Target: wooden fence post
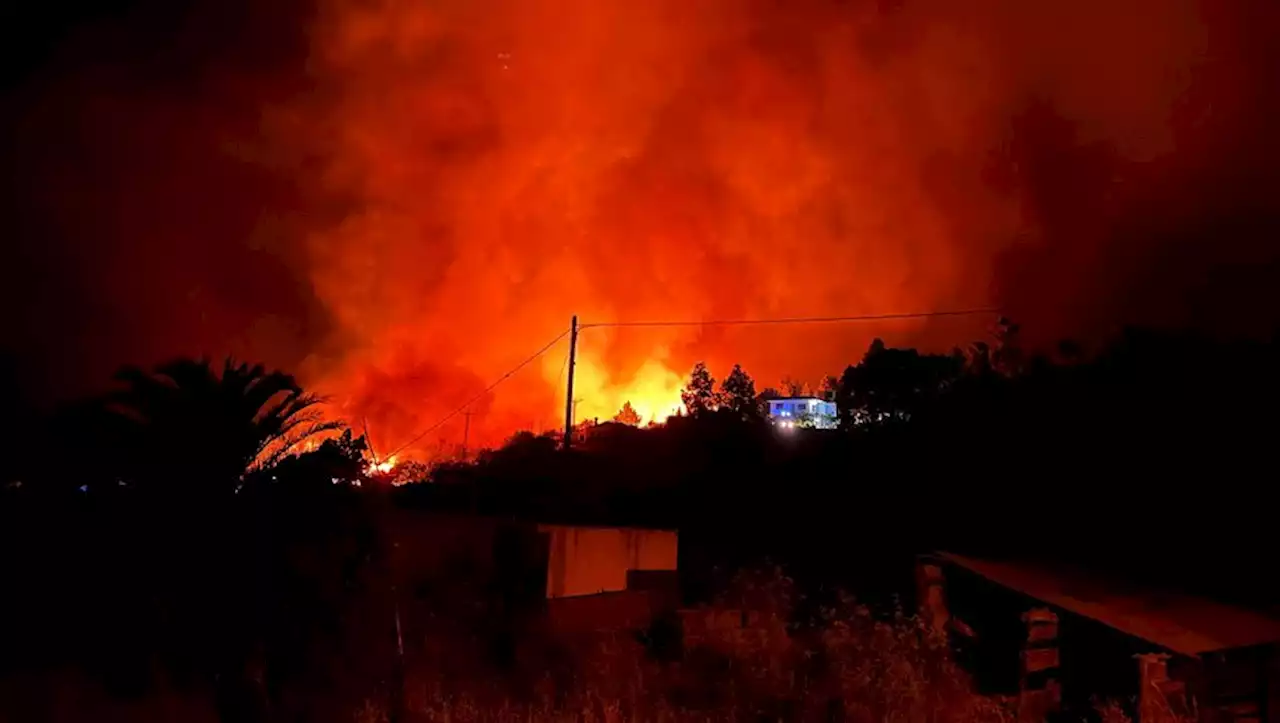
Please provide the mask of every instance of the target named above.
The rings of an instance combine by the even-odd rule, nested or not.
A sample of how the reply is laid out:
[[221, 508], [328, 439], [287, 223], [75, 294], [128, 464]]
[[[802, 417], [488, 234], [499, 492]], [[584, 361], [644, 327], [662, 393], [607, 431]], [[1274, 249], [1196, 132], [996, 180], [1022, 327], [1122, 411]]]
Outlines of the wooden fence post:
[[1057, 675], [1060, 664], [1058, 642], [1058, 616], [1048, 608], [1034, 608], [1021, 616], [1027, 628], [1027, 640], [1021, 655], [1022, 659], [1019, 701], [1019, 720], [1029, 723], [1043, 721], [1048, 713], [1057, 710], [1061, 702], [1061, 690]]
[[939, 634], [945, 634], [950, 617], [945, 594], [945, 578], [940, 560], [927, 556], [917, 557], [916, 570], [917, 598], [918, 614], [932, 632]]

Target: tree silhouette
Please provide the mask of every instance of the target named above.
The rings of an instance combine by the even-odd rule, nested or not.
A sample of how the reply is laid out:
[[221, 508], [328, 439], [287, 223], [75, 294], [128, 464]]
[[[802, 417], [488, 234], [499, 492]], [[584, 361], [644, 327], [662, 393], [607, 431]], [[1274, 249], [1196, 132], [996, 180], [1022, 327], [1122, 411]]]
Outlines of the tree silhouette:
[[985, 378], [994, 373], [990, 346], [986, 342], [976, 341], [971, 344], [966, 355], [966, 365], [968, 373], [975, 378]]
[[747, 418], [752, 418], [761, 416], [753, 379], [740, 366], [735, 364], [729, 375], [722, 381], [720, 397], [721, 406], [729, 409]]
[[835, 399], [839, 393], [840, 383], [839, 377], [832, 375], [828, 375], [823, 378], [821, 389], [821, 394], [824, 399], [831, 400]]
[[780, 381], [778, 387], [784, 396], [789, 397], [799, 397], [806, 396], [806, 385], [801, 381], [797, 380], [790, 376], [784, 376]]
[[[351, 429], [347, 428], [340, 435], [327, 439], [317, 447], [304, 453], [282, 459], [271, 468], [259, 470], [245, 478], [270, 476], [286, 484], [308, 483], [318, 481], [324, 484], [335, 484], [335, 480], [349, 483], [358, 480], [365, 475], [368, 463], [366, 459], [367, 443], [364, 437], [353, 437]], [[395, 480], [425, 478], [425, 470], [414, 470], [412, 461], [396, 465], [393, 476]], [[417, 477], [412, 477], [415, 471], [423, 472]]]
[[305, 393], [292, 376], [279, 371], [267, 371], [264, 366], [237, 363], [229, 357], [218, 371], [209, 360], [177, 359], [148, 371], [128, 366], [115, 375], [126, 387], [108, 398], [108, 407], [129, 423], [134, 471], [147, 482], [173, 481], [172, 475], [215, 488], [233, 489], [245, 473], [271, 468], [306, 439], [342, 428], [342, 422], [323, 420], [318, 406], [323, 400], [317, 395]]
[[717, 396], [715, 390], [715, 380], [703, 362], [698, 362], [692, 370], [689, 380], [681, 394], [682, 401], [686, 409], [691, 416], [697, 416], [713, 410], [717, 407]]
[[916, 349], [888, 348], [878, 337], [872, 343], [859, 364], [847, 368], [839, 380], [836, 399], [842, 420], [846, 425], [873, 422], [904, 421], [909, 419], [924, 402], [935, 398], [964, 372], [965, 358], [961, 355], [920, 354]]
[[1010, 376], [1016, 375], [1024, 370], [1025, 356], [1020, 344], [1020, 326], [1005, 317], [999, 317], [994, 334], [997, 340], [996, 346], [992, 353], [992, 363], [994, 368], [1001, 373]]
[[1068, 365], [1076, 364], [1082, 360], [1083, 356], [1083, 348], [1080, 343], [1072, 339], [1061, 339], [1056, 346], [1056, 360], [1060, 363]]
[[761, 417], [768, 417], [769, 405], [769, 401], [781, 398], [781, 395], [777, 389], [770, 387], [766, 387], [757, 395], [756, 402], [757, 409]]
[[634, 409], [629, 401], [626, 401], [618, 413], [613, 417], [612, 421], [618, 423], [625, 424], [631, 426], [639, 426], [642, 420], [640, 416]]

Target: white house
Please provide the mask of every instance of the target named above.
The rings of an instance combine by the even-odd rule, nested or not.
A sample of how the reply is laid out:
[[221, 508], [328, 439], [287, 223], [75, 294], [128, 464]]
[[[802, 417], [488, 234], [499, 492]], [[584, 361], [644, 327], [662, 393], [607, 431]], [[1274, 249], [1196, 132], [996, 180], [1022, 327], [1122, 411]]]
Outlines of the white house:
[[774, 424], [786, 427], [809, 425], [816, 428], [833, 429], [837, 426], [837, 405], [833, 402], [815, 397], [792, 397], [768, 400], [768, 415]]

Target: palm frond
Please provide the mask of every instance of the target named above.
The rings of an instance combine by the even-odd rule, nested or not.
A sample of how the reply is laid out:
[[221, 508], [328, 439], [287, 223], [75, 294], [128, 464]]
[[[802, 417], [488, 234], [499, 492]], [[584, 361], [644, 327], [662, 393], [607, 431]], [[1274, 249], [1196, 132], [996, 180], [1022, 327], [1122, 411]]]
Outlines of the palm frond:
[[258, 471], [269, 469], [291, 454], [302, 443], [312, 437], [345, 429], [346, 425], [342, 421], [336, 420], [312, 422], [308, 427], [292, 437], [278, 437], [265, 447], [248, 467], [248, 471]]
[[279, 371], [267, 372], [262, 365], [257, 365], [250, 369], [239, 368], [233, 378], [237, 390], [248, 407], [258, 410], [279, 393], [294, 394], [303, 392], [293, 376]]
[[290, 417], [281, 424], [275, 435], [277, 437], [286, 437], [292, 431], [298, 427], [307, 424], [319, 422], [323, 420], [323, 415], [317, 410], [310, 410]]
[[263, 407], [257, 419], [261, 423], [270, 423], [269, 420], [285, 420], [312, 409], [317, 406], [326, 403], [328, 399], [322, 396], [308, 393], [304, 393], [299, 390], [295, 392], [291, 392], [277, 402], [268, 406]]
[[210, 361], [204, 358], [198, 359], [179, 358], [168, 361], [156, 366], [150, 376], [159, 380], [164, 381], [174, 388], [187, 391], [206, 390], [216, 386], [218, 378], [214, 372]]
[[[147, 370], [136, 367], [124, 367], [114, 376], [123, 388], [103, 398], [103, 407], [134, 424], [138, 458], [162, 461], [156, 472], [158, 479], [184, 472], [191, 464], [205, 470], [238, 470], [242, 472], [271, 467], [308, 438], [345, 428], [340, 421], [327, 421], [319, 407], [326, 398], [305, 392], [292, 375], [228, 357], [217, 367], [207, 359], [174, 359]], [[216, 472], [213, 476], [226, 477], [226, 472]]]

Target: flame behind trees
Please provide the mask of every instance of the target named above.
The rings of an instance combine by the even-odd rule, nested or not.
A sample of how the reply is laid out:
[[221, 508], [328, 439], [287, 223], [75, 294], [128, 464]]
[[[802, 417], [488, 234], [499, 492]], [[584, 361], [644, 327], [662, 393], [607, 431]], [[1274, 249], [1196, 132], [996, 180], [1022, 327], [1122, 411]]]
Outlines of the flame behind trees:
[[699, 416], [714, 410], [717, 406], [717, 395], [715, 389], [715, 380], [704, 362], [698, 362], [694, 367], [687, 383], [681, 394], [681, 398], [685, 408], [691, 416]]
[[639, 426], [642, 421], [640, 414], [634, 409], [628, 400], [612, 420], [614, 422], [631, 426]]
[[755, 418], [760, 416], [759, 402], [760, 398], [756, 392], [753, 378], [736, 363], [717, 389], [716, 381], [704, 362], [698, 362], [694, 367], [681, 395], [685, 407], [692, 416], [700, 416], [716, 410], [728, 410], [747, 418]]
[[735, 364], [731, 371], [722, 382], [720, 394], [720, 402], [722, 407], [730, 410], [746, 418], [754, 418], [760, 416], [760, 405], [757, 396], [753, 379], [744, 371], [740, 365]]

